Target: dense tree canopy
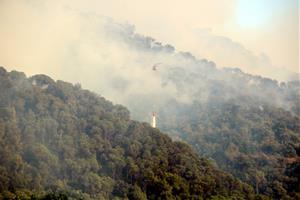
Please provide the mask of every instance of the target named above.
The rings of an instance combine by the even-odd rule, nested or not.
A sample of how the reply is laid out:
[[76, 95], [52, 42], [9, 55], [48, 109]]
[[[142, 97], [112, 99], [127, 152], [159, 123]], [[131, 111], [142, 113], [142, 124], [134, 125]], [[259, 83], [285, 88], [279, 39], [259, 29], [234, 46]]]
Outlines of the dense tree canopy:
[[300, 160], [300, 118], [290, 112], [283, 109], [268, 105], [249, 98], [241, 98], [239, 99], [232, 99], [228, 101], [212, 100], [208, 104], [203, 104], [195, 102], [190, 105], [184, 105], [174, 102], [169, 104], [169, 109], [176, 108], [177, 114], [171, 115], [166, 111], [161, 110], [161, 129], [167, 132], [172, 136], [177, 139], [185, 141], [192, 145], [197, 152], [202, 156], [212, 159], [219, 168], [229, 172], [243, 181], [252, 185], [256, 192], [270, 196], [276, 199], [292, 198], [300, 198], [300, 178], [299, 174]]
[[129, 107], [133, 118], [143, 121], [149, 121], [148, 113], [154, 110], [158, 113], [157, 125], [160, 130], [168, 134], [174, 139], [187, 142], [202, 156], [211, 159], [221, 169], [229, 172], [236, 177], [252, 186], [256, 193], [268, 195], [276, 199], [291, 198], [289, 199], [300, 198], [299, 173], [300, 159], [299, 155], [300, 141], [300, 131], [299, 127], [300, 121], [300, 81], [279, 82], [268, 78], [245, 73], [237, 68], [226, 68], [218, 69], [212, 63], [189, 56], [184, 56], [188, 62], [179, 62], [163, 65], [156, 75], [161, 85], [159, 95], [151, 93], [130, 95], [125, 105]]
[[[14, 71], [8, 73], [4, 68], [0, 68], [0, 199], [65, 199], [69, 198], [82, 199], [241, 199], [254, 199], [255, 195], [251, 187], [239, 181], [232, 176], [216, 169], [205, 159], [201, 158], [186, 144], [179, 142], [172, 142], [170, 138], [156, 129], [151, 128], [149, 124], [136, 122], [131, 120], [127, 109], [119, 105], [115, 105], [96, 94], [81, 89], [80, 85], [74, 85], [61, 81], [55, 81], [44, 75], [38, 75], [28, 78], [22, 73]], [[280, 132], [282, 128], [288, 128], [283, 125], [277, 127], [279, 137], [286, 137]], [[290, 150], [286, 152], [293, 155], [294, 151]]]

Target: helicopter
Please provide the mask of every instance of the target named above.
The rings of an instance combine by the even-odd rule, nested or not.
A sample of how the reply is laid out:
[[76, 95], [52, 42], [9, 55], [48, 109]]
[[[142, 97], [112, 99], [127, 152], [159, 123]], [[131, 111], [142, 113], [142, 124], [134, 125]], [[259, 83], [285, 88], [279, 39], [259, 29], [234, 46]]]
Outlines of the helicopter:
[[153, 71], [157, 71], [158, 66], [162, 64], [163, 63], [157, 63], [153, 65], [152, 69]]

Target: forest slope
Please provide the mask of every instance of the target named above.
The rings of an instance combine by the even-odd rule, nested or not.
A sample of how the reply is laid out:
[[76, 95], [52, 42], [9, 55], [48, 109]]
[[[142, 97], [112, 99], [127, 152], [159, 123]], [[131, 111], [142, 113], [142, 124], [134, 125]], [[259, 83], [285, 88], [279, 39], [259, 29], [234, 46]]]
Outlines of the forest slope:
[[[64, 192], [67, 196], [77, 199], [117, 199], [205, 199], [225, 197], [235, 199], [254, 199], [253, 190], [247, 185], [242, 183], [228, 174], [215, 169], [207, 160], [199, 158], [187, 145], [180, 142], [172, 142], [169, 137], [150, 127], [149, 124], [136, 122], [131, 120], [127, 109], [119, 105], [114, 105], [100, 96], [81, 89], [80, 85], [74, 85], [61, 81], [55, 81], [44, 75], [38, 75], [28, 78], [22, 73], [14, 71], [8, 73], [4, 68], [0, 68], [0, 198], [29, 198], [33, 195], [42, 196], [46, 193]], [[59, 198], [59, 196], [53, 196], [49, 198]]]
[[[293, 198], [299, 197], [300, 191], [300, 178], [299, 174], [300, 160], [300, 118], [283, 109], [265, 104], [261, 104], [252, 99], [241, 98], [227, 101], [219, 100], [212, 100], [206, 104], [202, 104], [195, 102], [190, 105], [184, 105], [173, 102], [168, 104], [168, 108], [163, 109], [160, 113], [161, 129], [177, 139], [185, 141], [192, 145], [197, 152], [202, 156], [213, 159], [219, 168], [230, 173], [253, 186], [257, 193], [262, 193], [277, 199]], [[177, 114], [169, 114], [173, 110], [177, 110]]]

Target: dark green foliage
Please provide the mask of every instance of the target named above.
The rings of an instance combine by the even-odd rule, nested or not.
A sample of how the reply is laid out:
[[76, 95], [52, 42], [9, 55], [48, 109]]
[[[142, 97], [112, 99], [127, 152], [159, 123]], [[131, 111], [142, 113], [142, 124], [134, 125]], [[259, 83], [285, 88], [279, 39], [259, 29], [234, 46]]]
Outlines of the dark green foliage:
[[[215, 162], [216, 166], [230, 173], [246, 183], [251, 184], [256, 193], [262, 194], [277, 199], [295, 199], [300, 195], [299, 177], [290, 172], [300, 163], [300, 118], [300, 81], [279, 82], [268, 78], [246, 74], [237, 68], [209, 69], [207, 61], [190, 58], [191, 63], [178, 63], [167, 66], [157, 75], [160, 81], [163, 92], [153, 98], [153, 94], [137, 95], [128, 97], [127, 104], [131, 111], [134, 119], [148, 121], [147, 115], [154, 109], [158, 114], [158, 128], [168, 134], [175, 140], [184, 141], [192, 145], [195, 150], [202, 156], [206, 157]], [[175, 89], [176, 93], [169, 94], [169, 88]]]
[[198, 151], [200, 155], [213, 159], [221, 169], [229, 172], [243, 181], [253, 186], [254, 190], [258, 193], [270, 196], [275, 199], [293, 199], [300, 195], [299, 179], [300, 151], [300, 118], [292, 113], [276, 107], [264, 104], [251, 98], [239, 98], [226, 101], [211, 100], [208, 104], [202, 104], [195, 102], [190, 105], [183, 105], [174, 103], [173, 107], [181, 111], [180, 115], [173, 115], [175, 119], [169, 119], [169, 115], [161, 114], [161, 129], [170, 133], [177, 133], [177, 137], [193, 145], [194, 149]]
[[[242, 183], [226, 173], [217, 170], [205, 159], [200, 159], [191, 149], [188, 145], [178, 142], [172, 142], [169, 137], [152, 128], [148, 124], [131, 121], [127, 109], [119, 105], [114, 105], [97, 95], [62, 81], [55, 81], [44, 75], [38, 75], [27, 79], [23, 73], [13, 72], [8, 73], [0, 67], [0, 199], [98, 199], [210, 199], [254, 199], [253, 191], [250, 186]], [[283, 127], [279, 126], [278, 137], [286, 137], [279, 132]]]

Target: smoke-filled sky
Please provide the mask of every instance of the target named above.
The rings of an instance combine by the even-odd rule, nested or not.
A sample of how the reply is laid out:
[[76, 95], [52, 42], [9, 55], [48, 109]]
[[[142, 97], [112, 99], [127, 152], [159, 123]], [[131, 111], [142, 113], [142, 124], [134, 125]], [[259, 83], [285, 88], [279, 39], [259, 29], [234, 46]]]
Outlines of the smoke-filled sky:
[[[241, 68], [247, 72], [278, 78], [287, 71], [299, 72], [299, 4], [298, 0], [164, 0], [112, 0], [108, 1], [98, 0], [85, 1], [81, 0], [51, 0], [47, 1], [31, 0], [0, 0], [0, 65], [13, 69], [24, 71], [28, 74], [47, 73], [56, 78], [66, 78], [63, 74], [67, 73], [64, 65], [73, 65], [75, 70], [68, 73], [75, 73], [72, 81], [81, 74], [76, 74], [84, 65], [87, 70], [93, 70], [102, 57], [101, 65], [124, 65], [132, 55], [127, 52], [121, 52], [119, 48], [109, 44], [101, 32], [102, 28], [96, 22], [99, 17], [111, 17], [115, 22], [135, 25], [135, 32], [152, 37], [164, 44], [168, 43], [176, 47], [177, 51], [189, 51], [198, 57], [213, 60], [220, 67], [228, 66]], [[95, 52], [103, 52], [100, 58]], [[281, 79], [286, 80], [287, 76]]]

